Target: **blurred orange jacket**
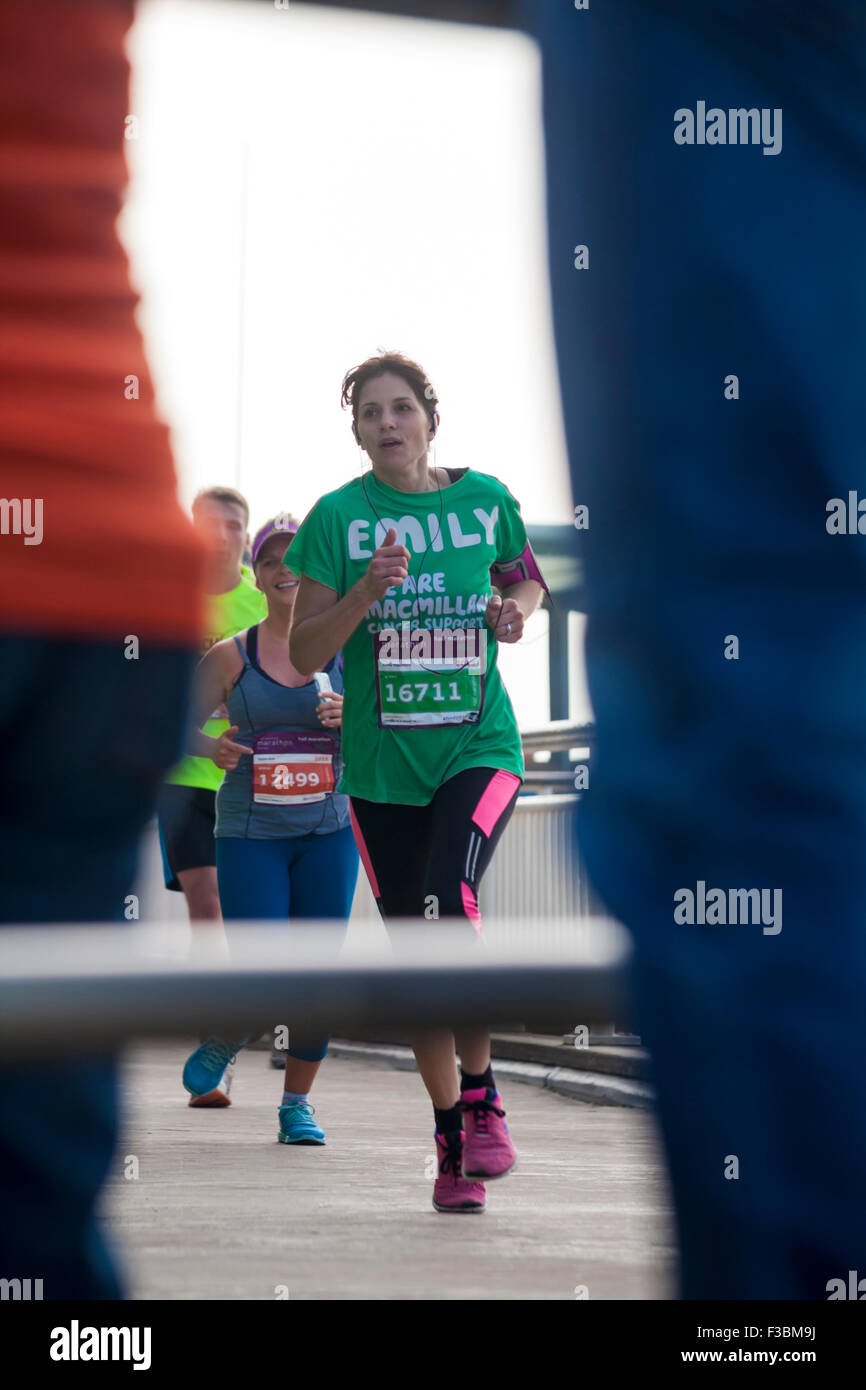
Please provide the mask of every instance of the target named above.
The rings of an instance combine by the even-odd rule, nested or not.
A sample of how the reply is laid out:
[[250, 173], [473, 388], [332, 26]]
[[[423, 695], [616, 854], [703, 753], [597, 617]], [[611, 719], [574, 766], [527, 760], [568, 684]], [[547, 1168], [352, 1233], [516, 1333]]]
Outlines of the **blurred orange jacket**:
[[128, 177], [123, 149], [129, 73], [124, 44], [133, 15], [133, 0], [63, 0], [0, 0], [0, 462], [0, 631], [112, 640], [131, 634], [170, 645], [198, 645], [203, 621], [200, 546], [179, 504], [167, 428], [155, 413], [153, 391], [134, 314], [137, 296], [130, 286], [128, 260], [114, 228]]

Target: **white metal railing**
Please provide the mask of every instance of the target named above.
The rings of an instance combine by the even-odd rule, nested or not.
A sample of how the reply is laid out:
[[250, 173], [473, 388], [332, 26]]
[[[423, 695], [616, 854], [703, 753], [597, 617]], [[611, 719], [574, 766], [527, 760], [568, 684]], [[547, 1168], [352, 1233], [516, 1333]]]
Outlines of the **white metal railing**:
[[538, 728], [521, 730], [521, 736], [526, 772], [526, 789], [530, 791], [572, 793], [579, 789], [580, 779], [575, 776], [577, 769], [582, 766], [588, 769], [595, 742], [596, 733], [594, 724], [579, 724], [566, 720], [550, 722]]
[[594, 902], [575, 842], [575, 820], [579, 799], [576, 795], [553, 795], [520, 796], [482, 884], [482, 907], [485, 920], [520, 914], [524, 918], [565, 919], [571, 928], [594, 911], [598, 916], [598, 904]]

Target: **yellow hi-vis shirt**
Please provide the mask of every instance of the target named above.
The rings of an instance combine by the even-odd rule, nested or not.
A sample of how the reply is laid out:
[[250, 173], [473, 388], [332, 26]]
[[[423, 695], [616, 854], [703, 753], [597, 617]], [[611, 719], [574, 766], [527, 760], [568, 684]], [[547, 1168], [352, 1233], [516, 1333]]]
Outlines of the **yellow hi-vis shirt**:
[[[242, 566], [240, 583], [233, 589], [221, 594], [207, 596], [207, 629], [202, 641], [202, 655], [217, 642], [243, 631], [262, 620], [267, 614], [267, 603], [263, 594], [255, 587], [254, 576], [246, 566]], [[225, 773], [209, 758], [190, 755], [181, 760], [171, 771], [166, 779], [168, 783], [218, 791]], [[203, 733], [216, 738], [231, 725], [225, 718], [210, 718], [203, 727]]]

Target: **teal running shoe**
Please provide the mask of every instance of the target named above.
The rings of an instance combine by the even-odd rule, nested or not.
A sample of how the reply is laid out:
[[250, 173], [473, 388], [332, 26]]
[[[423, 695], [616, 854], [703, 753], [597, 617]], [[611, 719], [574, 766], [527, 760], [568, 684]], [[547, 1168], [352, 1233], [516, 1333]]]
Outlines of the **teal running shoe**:
[[314, 1144], [323, 1145], [325, 1141], [325, 1133], [313, 1118], [315, 1111], [313, 1107], [307, 1103], [299, 1103], [294, 1105], [284, 1105], [279, 1107], [279, 1142], [289, 1144]]
[[230, 1046], [217, 1038], [210, 1038], [191, 1054], [184, 1067], [182, 1079], [184, 1088], [191, 1094], [189, 1105], [195, 1107], [223, 1107], [231, 1104], [229, 1094], [236, 1055]]

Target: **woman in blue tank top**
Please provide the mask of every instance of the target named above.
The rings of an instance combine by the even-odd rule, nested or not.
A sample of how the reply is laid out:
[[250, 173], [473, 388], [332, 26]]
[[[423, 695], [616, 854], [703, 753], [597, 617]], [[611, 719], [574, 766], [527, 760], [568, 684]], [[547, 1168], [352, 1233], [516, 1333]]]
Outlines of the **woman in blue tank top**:
[[[195, 704], [203, 722], [218, 705], [225, 704], [231, 727], [217, 739], [198, 734], [196, 751], [207, 754], [226, 774], [216, 798], [216, 855], [220, 903], [230, 939], [232, 920], [349, 919], [360, 862], [351, 829], [348, 798], [333, 791], [342, 772], [340, 737], [343, 695], [341, 661], [336, 657], [310, 679], [295, 670], [290, 661], [288, 642], [299, 579], [282, 561], [298, 524], [285, 514], [266, 522], [254, 538], [251, 554], [256, 581], [268, 601], [268, 616], [257, 626], [213, 646], [199, 665]], [[328, 1038], [310, 1036], [289, 1028], [284, 1089], [279, 1112], [279, 1140], [285, 1143], [323, 1144], [325, 1137], [307, 1097], [328, 1045]], [[228, 1105], [234, 1056], [243, 1044], [211, 1037], [188, 1058], [182, 1079], [194, 1105]]]

